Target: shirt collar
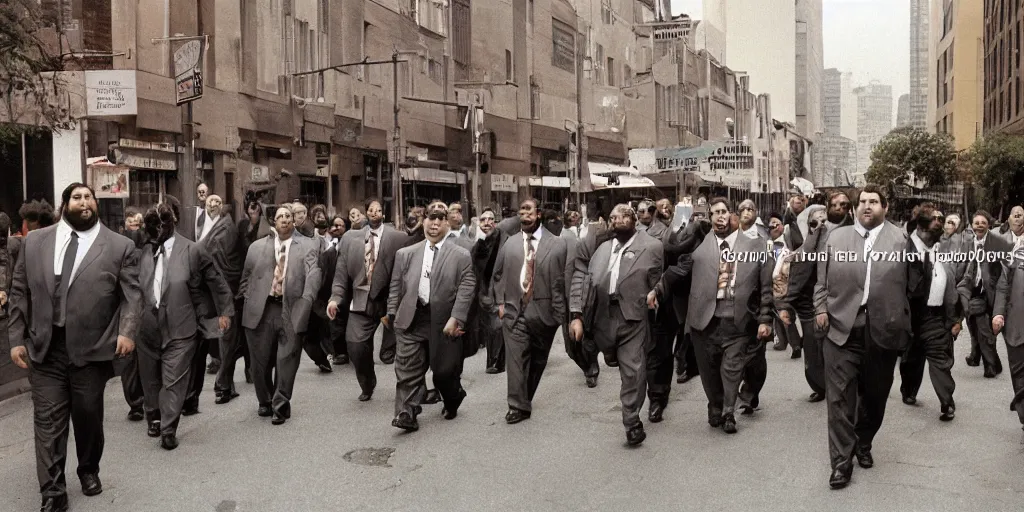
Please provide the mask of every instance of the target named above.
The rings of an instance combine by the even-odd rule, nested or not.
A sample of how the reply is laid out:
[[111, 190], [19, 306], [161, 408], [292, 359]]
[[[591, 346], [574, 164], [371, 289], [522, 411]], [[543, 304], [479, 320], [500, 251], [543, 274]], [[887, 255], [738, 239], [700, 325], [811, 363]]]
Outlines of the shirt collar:
[[[448, 238], [452, 236], [452, 234], [450, 231], [449, 235], [443, 238], [434, 245], [439, 252], [442, 247]], [[424, 241], [425, 243], [425, 250], [428, 251], [430, 250], [431, 241], [429, 239]]]
[[[739, 234], [739, 230], [735, 230], [723, 240], [728, 243], [730, 250], [736, 250], [736, 243]], [[716, 237], [718, 248], [721, 250], [723, 239]]]
[[166, 240], [163, 245], [163, 246], [166, 252], [170, 253], [173, 248], [175, 238], [176, 237], [172, 236]]
[[76, 231], [67, 221], [62, 218], [58, 226], [58, 233], [61, 238], [69, 236], [72, 231], [76, 232], [80, 240], [93, 240], [101, 228], [101, 223], [97, 222], [94, 226], [85, 231]]
[[[621, 244], [618, 239], [613, 238], [613, 250], [620, 246], [624, 249], [631, 246], [637, 236], [639, 232], [639, 230], [630, 237], [625, 244]], [[620, 250], [620, 254], [625, 251]]]
[[541, 238], [543, 230], [543, 227], [538, 227], [533, 233], [531, 236], [527, 236], [526, 232], [522, 232], [524, 233], [524, 240], [531, 238], [534, 240], [539, 242]]
[[916, 231], [911, 234], [911, 237], [910, 237], [918, 251], [922, 253], [933, 252], [937, 246], [937, 244], [932, 247], [933, 248], [928, 248], [924, 242], [920, 237]]
[[783, 234], [773, 240], [773, 243], [780, 243], [784, 245], [785, 245], [785, 235], [783, 232]]
[[863, 237], [870, 233], [871, 236], [874, 236], [878, 234], [883, 226], [884, 226], [884, 222], [878, 226], [869, 230], [858, 222], [854, 224], [855, 231]]
[[367, 226], [369, 232], [373, 233], [378, 237], [376, 238], [381, 238], [382, 236], [384, 226], [383, 221], [380, 226], [378, 228], [374, 229]]
[[989, 233], [986, 233], [986, 235], [980, 239], [979, 239], [975, 236], [974, 244], [977, 245], [983, 245], [986, 243]]

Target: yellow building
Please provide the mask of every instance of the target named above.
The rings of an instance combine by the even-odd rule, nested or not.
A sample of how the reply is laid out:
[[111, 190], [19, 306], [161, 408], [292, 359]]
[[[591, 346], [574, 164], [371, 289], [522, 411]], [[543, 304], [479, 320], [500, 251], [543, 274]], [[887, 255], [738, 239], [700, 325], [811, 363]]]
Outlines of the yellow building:
[[932, 0], [933, 21], [931, 32], [934, 44], [932, 69], [930, 101], [931, 119], [935, 133], [947, 133], [954, 137], [957, 150], [967, 148], [982, 134], [982, 119], [984, 95], [982, 79], [983, 75], [983, 2], [976, 0]]

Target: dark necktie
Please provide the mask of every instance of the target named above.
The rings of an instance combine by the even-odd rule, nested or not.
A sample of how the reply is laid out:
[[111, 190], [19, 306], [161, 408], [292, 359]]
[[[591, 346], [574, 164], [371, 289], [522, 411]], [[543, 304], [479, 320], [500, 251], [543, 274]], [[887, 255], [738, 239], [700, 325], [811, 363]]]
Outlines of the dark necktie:
[[57, 276], [57, 288], [54, 298], [54, 325], [60, 327], [64, 327], [66, 318], [66, 309], [67, 295], [73, 271], [79, 244], [79, 236], [77, 232], [72, 231], [69, 243], [65, 252], [61, 270], [61, 274]]
[[533, 238], [532, 235], [527, 239], [526, 270], [526, 275], [523, 284], [524, 291], [523, 298], [524, 305], [528, 303], [532, 297], [534, 281], [535, 259], [535, 249], [533, 243]]
[[206, 219], [206, 215], [205, 210], [201, 209], [197, 220], [196, 235], [197, 242], [201, 236], [204, 229]]

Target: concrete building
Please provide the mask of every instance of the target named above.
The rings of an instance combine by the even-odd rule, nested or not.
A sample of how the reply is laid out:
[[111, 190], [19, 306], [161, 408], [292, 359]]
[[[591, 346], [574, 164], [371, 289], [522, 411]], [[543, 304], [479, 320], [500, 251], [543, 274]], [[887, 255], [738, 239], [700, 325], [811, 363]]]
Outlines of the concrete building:
[[923, 130], [927, 129], [928, 103], [929, 65], [930, 57], [929, 4], [930, 0], [910, 0], [910, 86], [909, 125]]
[[813, 178], [812, 182], [816, 185], [826, 187], [849, 186], [854, 183], [854, 177], [857, 166], [857, 142], [837, 134], [826, 133], [819, 137], [812, 147], [812, 151], [814, 166]]
[[983, 3], [966, 0], [935, 0], [941, 4], [933, 4], [941, 18], [941, 22], [932, 28], [935, 47], [933, 64], [936, 80], [930, 94], [934, 101], [930, 106], [930, 117], [933, 123], [932, 129], [936, 132], [950, 134], [954, 139], [957, 149], [968, 148], [982, 133], [982, 114], [984, 106], [983, 73], [985, 59], [982, 43], [984, 25], [983, 12]]
[[823, 103], [823, 81], [824, 77], [822, 0], [796, 0], [796, 10], [795, 31], [796, 35], [795, 72], [795, 109], [797, 130], [815, 140], [817, 135], [824, 132]]
[[823, 133], [827, 135], [840, 135], [842, 128], [842, 74], [837, 68], [830, 68], [823, 71]]
[[[1021, 53], [1022, 49], [1018, 33], [1014, 28], [1024, 22], [1024, 10], [1018, 2], [1005, 2], [985, 0], [983, 16], [984, 22], [984, 91], [983, 134], [997, 132], [1019, 134], [1024, 133], [1024, 112], [1021, 108], [1023, 91], [1021, 84]], [[954, 87], [959, 95], [959, 87]]]
[[903, 127], [910, 126], [911, 116], [911, 98], [910, 94], [904, 94], [899, 97], [897, 105], [897, 116], [896, 127]]
[[893, 129], [892, 108], [892, 87], [873, 80], [869, 85], [856, 88], [854, 92], [858, 99], [858, 109], [857, 126], [858, 130], [857, 149], [857, 164], [855, 176], [855, 184], [862, 184], [864, 175], [871, 163], [871, 153], [878, 141]]

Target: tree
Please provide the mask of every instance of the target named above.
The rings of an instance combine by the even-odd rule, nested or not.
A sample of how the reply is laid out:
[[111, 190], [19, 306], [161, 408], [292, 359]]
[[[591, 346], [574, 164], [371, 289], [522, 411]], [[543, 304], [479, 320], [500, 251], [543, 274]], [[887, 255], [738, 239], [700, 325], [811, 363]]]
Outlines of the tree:
[[942, 186], [957, 180], [957, 156], [952, 138], [945, 134], [934, 134], [912, 127], [903, 127], [893, 130], [880, 140], [872, 152], [871, 157], [872, 161], [865, 178], [868, 182], [887, 185], [891, 190], [900, 185], [909, 185], [916, 181], [922, 181], [931, 186]]
[[[63, 70], [59, 32], [45, 27], [58, 27], [54, 13], [45, 13], [37, 0], [2, 0], [0, 4], [0, 82], [0, 144], [16, 140], [24, 133], [39, 130], [59, 131], [70, 128], [74, 120], [71, 115], [66, 99], [66, 85], [59, 72]], [[57, 36], [52, 38], [57, 44], [58, 54], [51, 53], [47, 35]]]
[[965, 156], [970, 170], [970, 182], [974, 185], [976, 197], [980, 206], [994, 212], [1001, 212], [1008, 204], [1021, 204], [1024, 199], [1024, 138], [1002, 134], [994, 134], [975, 142]]

